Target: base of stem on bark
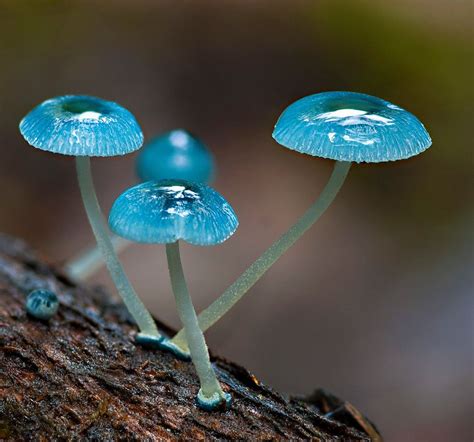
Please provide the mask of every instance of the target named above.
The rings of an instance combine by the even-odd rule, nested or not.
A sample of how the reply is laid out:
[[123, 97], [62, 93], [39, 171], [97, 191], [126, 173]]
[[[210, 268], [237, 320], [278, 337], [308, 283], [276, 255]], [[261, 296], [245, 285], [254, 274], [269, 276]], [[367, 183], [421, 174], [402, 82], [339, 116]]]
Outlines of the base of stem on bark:
[[[261, 383], [243, 367], [217, 357], [211, 357], [224, 390], [233, 396], [232, 406], [229, 411], [208, 413], [196, 406], [195, 397], [200, 386], [192, 364], [178, 359], [168, 352], [144, 348], [135, 344], [136, 328], [122, 304], [114, 300], [103, 289], [76, 285], [58, 269], [41, 259], [22, 241], [0, 234], [0, 440], [92, 439], [96, 440], [231, 439], [310, 439], [381, 440], [372, 424], [351, 405], [321, 391], [305, 399], [287, 398]], [[48, 322], [39, 321], [27, 316], [24, 305], [28, 292], [38, 288], [46, 288], [58, 294], [60, 302], [58, 313]], [[157, 320], [160, 330], [169, 335], [173, 331]]]

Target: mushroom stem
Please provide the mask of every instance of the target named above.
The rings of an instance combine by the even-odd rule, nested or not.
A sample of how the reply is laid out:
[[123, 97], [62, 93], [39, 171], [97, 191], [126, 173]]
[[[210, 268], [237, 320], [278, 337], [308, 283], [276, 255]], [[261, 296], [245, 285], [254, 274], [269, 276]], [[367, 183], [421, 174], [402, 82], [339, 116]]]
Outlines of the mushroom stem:
[[[336, 161], [331, 177], [316, 201], [295, 224], [272, 245], [216, 300], [198, 316], [200, 328], [204, 332], [226, 314], [243, 296], [288, 249], [313, 225], [331, 204], [344, 182], [351, 166], [351, 162]], [[187, 347], [185, 332], [181, 330], [171, 341], [180, 348], [186, 351]]]
[[197, 398], [198, 404], [205, 409], [211, 410], [223, 403], [228, 402], [229, 398], [223, 391], [218, 381], [215, 373], [211, 365], [208, 350], [203, 333], [200, 328], [197, 317], [187, 286], [183, 272], [178, 241], [172, 243], [166, 244], [166, 251], [171, 282], [176, 302], [177, 308], [184, 330], [189, 347], [192, 360], [197, 372], [200, 382], [200, 389]]
[[108, 229], [102, 214], [95, 190], [91, 173], [90, 158], [77, 156], [76, 159], [76, 167], [79, 186], [84, 205], [91, 227], [96, 239], [98, 247], [101, 252], [112, 279], [127, 308], [139, 326], [141, 334], [158, 338], [162, 338], [152, 317], [132, 287], [115, 252], [110, 238]]
[[[64, 268], [68, 276], [72, 279], [79, 282], [85, 281], [98, 271], [104, 264], [102, 253], [96, 245], [83, 250], [67, 262]], [[127, 248], [130, 242], [116, 235], [112, 234], [111, 233], [110, 238], [116, 254], [118, 254], [122, 251]]]

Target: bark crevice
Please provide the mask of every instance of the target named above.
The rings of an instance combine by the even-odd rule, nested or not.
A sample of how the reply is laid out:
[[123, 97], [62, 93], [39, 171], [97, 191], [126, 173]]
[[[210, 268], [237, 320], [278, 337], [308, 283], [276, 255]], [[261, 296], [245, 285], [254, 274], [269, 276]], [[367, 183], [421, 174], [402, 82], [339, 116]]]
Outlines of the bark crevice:
[[[198, 379], [191, 363], [179, 360], [164, 352], [148, 350], [134, 345], [135, 327], [124, 308], [101, 289], [75, 285], [56, 268], [43, 260], [20, 240], [0, 234], [0, 440], [67, 440], [90, 439], [99, 440], [248, 439], [381, 440], [375, 429], [353, 406], [319, 390], [306, 399], [286, 398], [260, 382], [245, 368], [215, 356], [211, 358], [223, 388], [234, 396], [232, 408], [228, 412], [208, 413], [196, 407], [194, 398], [198, 390]], [[55, 292], [60, 300], [60, 308], [55, 317], [47, 323], [32, 319], [25, 313], [24, 302], [29, 290], [45, 287]], [[168, 334], [172, 332], [166, 325], [157, 321], [160, 330]]]

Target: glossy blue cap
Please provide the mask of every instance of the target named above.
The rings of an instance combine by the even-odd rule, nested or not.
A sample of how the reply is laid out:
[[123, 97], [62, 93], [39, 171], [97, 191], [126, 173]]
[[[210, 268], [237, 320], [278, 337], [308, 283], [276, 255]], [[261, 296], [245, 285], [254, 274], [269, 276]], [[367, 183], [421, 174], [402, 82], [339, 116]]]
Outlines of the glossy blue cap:
[[135, 151], [143, 144], [143, 135], [140, 127], [132, 114], [127, 110], [116, 103], [89, 96], [67, 95], [50, 99], [45, 101], [33, 109], [20, 123], [20, 132], [28, 143], [36, 148], [54, 153], [77, 156], [104, 157], [122, 155]]
[[207, 184], [212, 180], [214, 173], [215, 165], [213, 157], [209, 150], [201, 141], [194, 137], [189, 132], [179, 129], [168, 132], [149, 141], [140, 152], [137, 158], [137, 173], [141, 181], [145, 181], [167, 179], [179, 179]]
[[238, 226], [238, 220], [231, 206], [219, 193], [206, 185], [182, 180], [162, 180], [142, 183], [127, 190], [119, 196], [113, 205], [109, 217], [109, 225], [112, 231], [122, 237], [136, 242], [149, 243], [170, 243], [180, 240], [196, 245], [207, 246], [218, 244], [229, 238], [236, 230]]
[[273, 137], [278, 143], [290, 149], [311, 155], [340, 161], [355, 162], [383, 162], [404, 159], [419, 154], [431, 145], [431, 139], [423, 125], [413, 114], [389, 102], [373, 96], [351, 92], [326, 92], [305, 97], [297, 101], [284, 110], [275, 126]]
[[37, 319], [46, 320], [50, 319], [51, 317], [55, 315], [59, 307], [59, 302], [58, 298], [56, 294], [48, 290], [42, 289], [37, 289], [29, 293], [26, 300], [26, 309], [29, 314]]

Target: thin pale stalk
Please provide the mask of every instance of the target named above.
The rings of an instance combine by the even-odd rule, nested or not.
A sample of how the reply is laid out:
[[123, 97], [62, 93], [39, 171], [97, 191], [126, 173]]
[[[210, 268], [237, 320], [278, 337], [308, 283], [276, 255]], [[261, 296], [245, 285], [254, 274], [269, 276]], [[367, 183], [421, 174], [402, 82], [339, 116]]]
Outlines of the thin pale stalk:
[[[198, 316], [199, 324], [202, 331], [206, 331], [229, 311], [285, 252], [314, 224], [330, 205], [343, 185], [351, 166], [351, 162], [336, 162], [331, 177], [317, 200], [295, 224], [271, 246], [216, 300]], [[182, 329], [172, 340], [173, 343], [184, 350], [187, 348], [186, 337]]]
[[76, 166], [78, 181], [84, 205], [91, 227], [104, 260], [115, 285], [126, 306], [138, 325], [142, 334], [157, 337], [161, 336], [152, 317], [132, 287], [115, 252], [109, 235], [109, 231], [103, 216], [97, 197], [94, 186], [92, 177], [89, 157], [76, 157]]
[[174, 242], [166, 245], [166, 249], [168, 264], [172, 287], [175, 297], [178, 311], [185, 333], [189, 346], [191, 357], [199, 378], [201, 386], [201, 396], [210, 401], [219, 400], [225, 400], [224, 393], [217, 379], [211, 364], [208, 350], [203, 333], [199, 326], [196, 313], [191, 298], [189, 294], [182, 267], [178, 242]]
[[[105, 265], [102, 254], [97, 245], [89, 247], [88, 249], [82, 251], [75, 256], [65, 265], [64, 269], [69, 277], [74, 280], [79, 282], [83, 282], [90, 278], [94, 274], [100, 270], [103, 265]], [[125, 239], [111, 233], [110, 237], [112, 244], [117, 255], [126, 248], [131, 243]]]

